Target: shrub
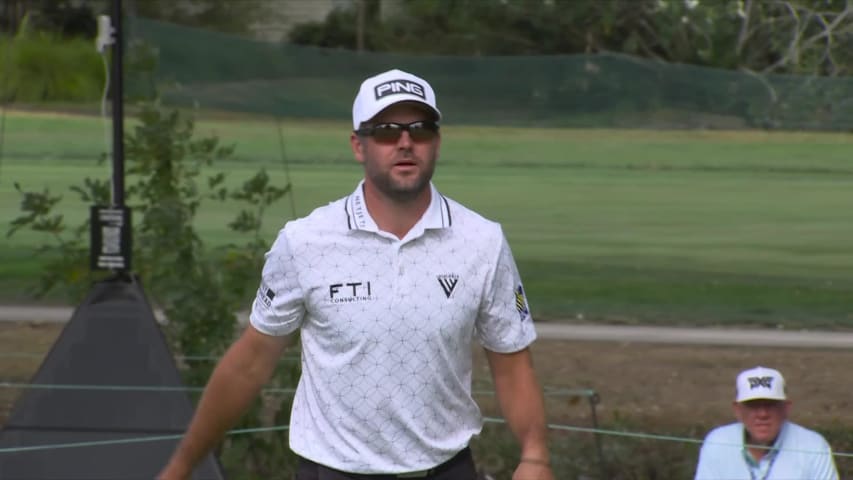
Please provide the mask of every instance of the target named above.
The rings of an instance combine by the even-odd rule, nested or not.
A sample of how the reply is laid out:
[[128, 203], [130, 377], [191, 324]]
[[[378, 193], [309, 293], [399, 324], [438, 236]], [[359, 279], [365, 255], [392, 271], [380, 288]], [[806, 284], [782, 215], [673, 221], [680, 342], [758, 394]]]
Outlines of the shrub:
[[24, 23], [15, 37], [0, 37], [0, 99], [5, 102], [33, 103], [94, 101], [102, 96], [106, 76], [105, 66], [92, 42], [79, 38], [65, 39], [57, 34], [35, 31]]

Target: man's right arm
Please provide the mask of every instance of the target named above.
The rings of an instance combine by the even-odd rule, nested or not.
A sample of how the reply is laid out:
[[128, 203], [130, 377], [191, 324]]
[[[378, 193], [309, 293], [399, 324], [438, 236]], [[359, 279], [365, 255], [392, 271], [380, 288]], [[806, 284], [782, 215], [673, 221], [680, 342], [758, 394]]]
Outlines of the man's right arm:
[[709, 434], [704, 440], [700, 450], [699, 457], [694, 478], [694, 480], [714, 480], [722, 478], [721, 474], [718, 470], [718, 463], [721, 459], [719, 457], [713, 436]]
[[290, 336], [275, 337], [263, 334], [250, 325], [245, 330], [241, 336], [228, 350], [216, 367], [210, 378], [197, 407], [196, 412], [182, 440], [158, 478], [162, 480], [182, 480], [190, 477], [194, 468], [201, 460], [224, 436], [228, 429], [232, 427], [246, 411], [261, 389], [272, 375], [282, 352], [287, 344]]

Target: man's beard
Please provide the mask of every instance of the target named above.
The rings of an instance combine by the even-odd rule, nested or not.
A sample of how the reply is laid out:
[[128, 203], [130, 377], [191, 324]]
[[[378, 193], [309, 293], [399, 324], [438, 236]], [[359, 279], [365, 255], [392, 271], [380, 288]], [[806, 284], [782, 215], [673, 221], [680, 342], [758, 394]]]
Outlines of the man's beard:
[[389, 198], [402, 203], [407, 203], [412, 201], [424, 192], [428, 187], [434, 171], [435, 162], [429, 164], [427, 169], [420, 170], [415, 178], [407, 177], [401, 180], [394, 177], [391, 171], [379, 172], [371, 172], [368, 170], [367, 174], [374, 185], [381, 193]]

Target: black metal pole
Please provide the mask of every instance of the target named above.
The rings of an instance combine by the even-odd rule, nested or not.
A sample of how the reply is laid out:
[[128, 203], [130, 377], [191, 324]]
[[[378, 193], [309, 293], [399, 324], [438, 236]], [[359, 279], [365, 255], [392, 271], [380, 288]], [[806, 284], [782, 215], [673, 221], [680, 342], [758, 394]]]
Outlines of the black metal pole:
[[125, 203], [124, 194], [124, 160], [123, 137], [123, 37], [121, 0], [112, 0], [112, 13], [111, 18], [114, 30], [114, 41], [112, 45], [111, 72], [111, 89], [113, 124], [113, 168], [112, 191], [112, 206], [123, 207]]

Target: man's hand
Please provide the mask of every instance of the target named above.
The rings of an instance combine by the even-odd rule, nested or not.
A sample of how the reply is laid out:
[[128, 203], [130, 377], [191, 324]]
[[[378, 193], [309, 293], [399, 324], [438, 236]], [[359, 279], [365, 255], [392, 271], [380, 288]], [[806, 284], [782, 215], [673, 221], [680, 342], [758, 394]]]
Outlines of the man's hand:
[[156, 478], [156, 480], [185, 480], [190, 478], [191, 471], [187, 471], [189, 470], [183, 466], [179, 466], [175, 464], [169, 464], [160, 472]]
[[555, 480], [549, 462], [550, 458], [547, 445], [548, 435], [547, 426], [545, 421], [544, 402], [540, 387], [536, 378], [529, 349], [525, 349], [514, 353], [499, 353], [485, 350], [490, 365], [497, 395], [502, 412], [511, 430], [521, 446], [520, 462], [511, 480]]
[[526, 461], [522, 459], [513, 475], [512, 480], [556, 480], [549, 464], [545, 462], [534, 461]]

